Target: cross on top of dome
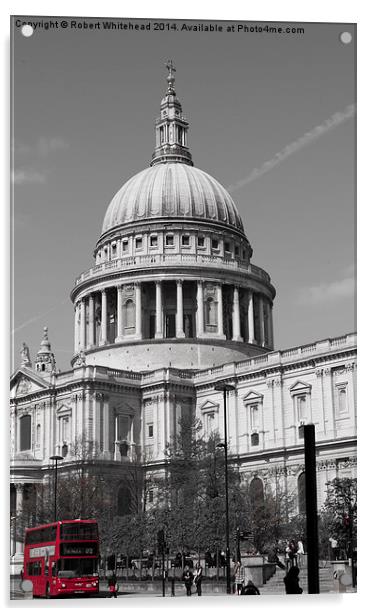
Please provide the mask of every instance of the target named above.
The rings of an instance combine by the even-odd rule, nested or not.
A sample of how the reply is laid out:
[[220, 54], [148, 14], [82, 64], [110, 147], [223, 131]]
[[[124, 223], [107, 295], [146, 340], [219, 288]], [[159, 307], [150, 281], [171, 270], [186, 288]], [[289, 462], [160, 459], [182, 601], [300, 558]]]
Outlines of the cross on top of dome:
[[176, 72], [176, 68], [173, 64], [172, 60], [168, 60], [166, 64], [166, 68], [168, 69], [168, 74], [167, 78], [168, 84], [168, 92], [174, 94], [175, 94], [174, 86], [175, 80], [175, 78], [173, 72]]

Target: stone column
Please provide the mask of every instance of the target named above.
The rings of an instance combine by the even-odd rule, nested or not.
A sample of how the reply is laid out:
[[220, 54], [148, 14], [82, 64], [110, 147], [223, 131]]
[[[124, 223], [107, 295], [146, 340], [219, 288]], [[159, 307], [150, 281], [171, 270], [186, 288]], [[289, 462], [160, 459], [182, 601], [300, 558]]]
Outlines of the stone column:
[[14, 533], [15, 537], [14, 556], [18, 560], [16, 555], [20, 555], [23, 554], [23, 543], [17, 540], [16, 536], [17, 534], [17, 521], [20, 517], [22, 512], [23, 504], [23, 498], [24, 484], [17, 483], [13, 485], [15, 485], [16, 493], [16, 505], [15, 518]]
[[93, 443], [96, 456], [100, 454], [100, 442], [101, 438], [100, 429], [101, 425], [100, 420], [101, 409], [100, 408], [100, 401], [102, 396], [101, 392], [94, 392], [92, 398], [93, 396]]
[[154, 424], [154, 440], [153, 459], [157, 459], [159, 455], [159, 404], [158, 397], [154, 396], [152, 400], [153, 400]]
[[185, 336], [183, 325], [183, 295], [182, 280], [177, 280], [177, 302], [176, 325], [176, 338], [184, 338]]
[[83, 351], [84, 350], [86, 346], [86, 313], [85, 298], [81, 298], [81, 305], [80, 326], [80, 347]]
[[196, 314], [197, 320], [197, 335], [200, 336], [204, 334], [204, 310], [203, 289], [203, 285], [202, 281], [198, 280], [197, 283], [197, 310]]
[[75, 354], [79, 352], [79, 322], [80, 304], [78, 301], [75, 305], [75, 318], [74, 339], [74, 350]]
[[234, 286], [233, 293], [233, 312], [232, 319], [233, 331], [233, 335], [232, 339], [235, 341], [242, 341], [240, 323], [240, 313], [239, 292], [239, 288], [236, 286]]
[[216, 288], [217, 288], [217, 312], [218, 320], [217, 335], [221, 337], [224, 337], [223, 326], [223, 310], [222, 289], [222, 285], [218, 284]]
[[122, 340], [123, 336], [123, 329], [122, 308], [122, 292], [123, 290], [122, 285], [118, 285], [117, 288], [117, 334], [116, 341], [118, 341]]
[[263, 301], [263, 297], [260, 295], [258, 299], [259, 305], [259, 318], [260, 338], [260, 344], [261, 346], [265, 346], [265, 329], [264, 318]]
[[110, 416], [109, 399], [107, 395], [104, 395], [103, 402], [103, 450], [104, 458], [108, 459], [110, 456]]
[[94, 298], [92, 293], [89, 297], [89, 347], [93, 347], [94, 345]]
[[165, 422], [166, 426], [165, 430], [166, 436], [166, 443], [170, 443], [173, 436], [172, 429], [172, 413], [174, 409], [171, 409], [171, 403], [173, 407], [174, 397], [170, 392], [165, 392]]
[[105, 345], [107, 342], [107, 296], [106, 289], [103, 289], [101, 293], [101, 336], [100, 345]]
[[268, 329], [269, 345], [273, 350], [274, 348], [274, 344], [273, 327], [272, 306], [273, 305], [269, 303], [267, 304], [268, 310]]
[[163, 329], [163, 316], [162, 293], [162, 285], [161, 281], [156, 281], [156, 325], [155, 338], [164, 338]]
[[248, 291], [248, 342], [251, 344], [256, 344], [254, 322], [254, 314], [253, 299], [253, 295], [252, 291]]
[[16, 512], [18, 513], [22, 511], [23, 505], [23, 491], [24, 485], [21, 483], [17, 483], [13, 485], [15, 485], [16, 493]]
[[119, 427], [118, 423], [119, 419], [118, 415], [115, 415], [115, 425], [114, 430], [115, 428], [114, 445], [114, 460], [119, 461], [121, 460], [120, 449], [118, 439]]
[[136, 316], [135, 329], [137, 338], [142, 339], [142, 302], [141, 283], [135, 283], [135, 308]]

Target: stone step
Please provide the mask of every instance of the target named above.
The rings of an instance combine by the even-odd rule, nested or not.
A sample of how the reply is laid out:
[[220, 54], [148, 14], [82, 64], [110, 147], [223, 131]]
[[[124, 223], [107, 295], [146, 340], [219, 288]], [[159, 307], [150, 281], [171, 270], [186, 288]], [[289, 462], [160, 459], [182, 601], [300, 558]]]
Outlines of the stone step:
[[[283, 580], [287, 572], [278, 568], [276, 572], [267, 583], [260, 588], [261, 594], [285, 594], [285, 589]], [[319, 569], [319, 587], [320, 593], [325, 593], [334, 592], [334, 586], [332, 570], [328, 567], [323, 567]], [[300, 586], [305, 594], [307, 594], [308, 587], [307, 578], [307, 568], [301, 568], [299, 578], [300, 582]]]

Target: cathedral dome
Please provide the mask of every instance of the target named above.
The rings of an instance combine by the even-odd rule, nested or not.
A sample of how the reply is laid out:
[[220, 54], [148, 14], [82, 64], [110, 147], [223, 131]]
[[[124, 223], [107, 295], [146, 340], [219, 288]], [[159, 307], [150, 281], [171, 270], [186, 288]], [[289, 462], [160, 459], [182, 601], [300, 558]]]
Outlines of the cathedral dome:
[[164, 218], [199, 219], [222, 223], [236, 228], [244, 232], [242, 221], [234, 202], [228, 193], [218, 181], [205, 172], [193, 166], [179, 162], [163, 162], [150, 167], [140, 172], [128, 180], [116, 194], [109, 205], [103, 221], [102, 233], [121, 225], [141, 221]]

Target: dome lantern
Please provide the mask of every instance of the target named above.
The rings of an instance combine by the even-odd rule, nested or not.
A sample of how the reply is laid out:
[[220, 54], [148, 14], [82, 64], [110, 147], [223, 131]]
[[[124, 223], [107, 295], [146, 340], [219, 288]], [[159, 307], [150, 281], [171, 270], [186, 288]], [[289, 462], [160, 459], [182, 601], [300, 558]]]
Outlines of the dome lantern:
[[175, 80], [174, 73], [176, 70], [171, 60], [169, 60], [166, 65], [168, 72], [167, 80], [168, 84], [167, 92], [161, 103], [161, 111], [160, 116], [156, 121], [155, 127], [156, 137], [156, 145], [150, 165], [155, 165], [170, 162], [179, 162], [193, 166], [192, 158], [187, 145], [187, 134], [189, 125], [182, 113], [182, 107], [177, 97], [174, 86]]

